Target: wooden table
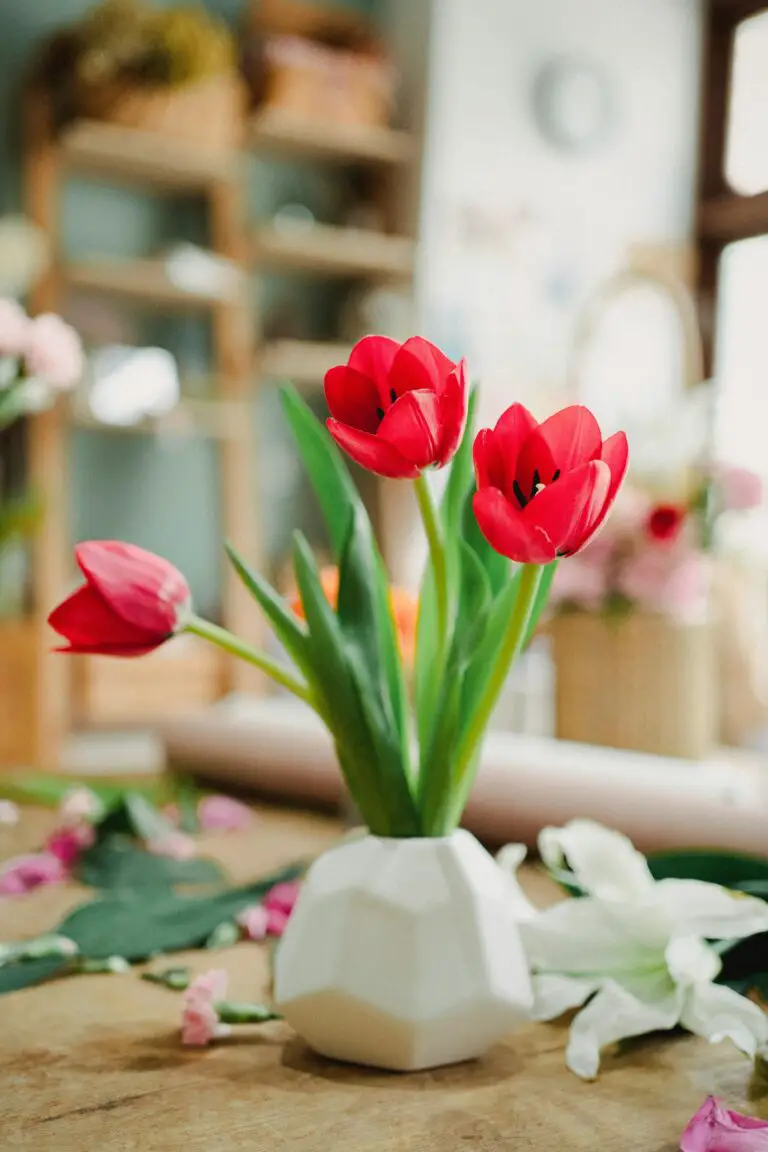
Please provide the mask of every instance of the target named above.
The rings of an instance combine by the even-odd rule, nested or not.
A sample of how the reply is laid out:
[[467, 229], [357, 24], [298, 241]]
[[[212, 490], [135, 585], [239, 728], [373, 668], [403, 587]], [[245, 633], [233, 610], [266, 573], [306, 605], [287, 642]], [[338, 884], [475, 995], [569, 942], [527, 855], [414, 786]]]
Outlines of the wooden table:
[[[720, 1095], [733, 1106], [760, 1113], [760, 1101], [748, 1103], [750, 1067], [729, 1045], [712, 1046], [693, 1038], [649, 1039], [605, 1060], [599, 1081], [589, 1086], [564, 1068], [564, 1027], [534, 1024], [522, 1028], [480, 1062], [418, 1074], [389, 1074], [330, 1063], [311, 1054], [285, 1024], [237, 1028], [232, 1037], [207, 1050], [186, 1050], [179, 1044], [180, 995], [141, 980], [134, 974], [77, 976], [0, 998], [0, 1149], [45, 1152], [325, 1152], [653, 1152], [674, 1152], [685, 1124], [708, 1092]], [[264, 812], [250, 833], [206, 836], [203, 851], [222, 860], [236, 879], [243, 880], [323, 846], [339, 834], [335, 822], [307, 814]], [[0, 930], [6, 939], [50, 930], [67, 909], [82, 901], [83, 891], [73, 887], [44, 890], [0, 905]], [[243, 943], [224, 951], [179, 955], [196, 972], [219, 965], [230, 972], [232, 998], [261, 1000], [269, 983], [265, 946]], [[52, 816], [28, 812], [17, 830], [0, 829], [0, 858], [38, 846]], [[529, 875], [533, 889], [544, 882]]]

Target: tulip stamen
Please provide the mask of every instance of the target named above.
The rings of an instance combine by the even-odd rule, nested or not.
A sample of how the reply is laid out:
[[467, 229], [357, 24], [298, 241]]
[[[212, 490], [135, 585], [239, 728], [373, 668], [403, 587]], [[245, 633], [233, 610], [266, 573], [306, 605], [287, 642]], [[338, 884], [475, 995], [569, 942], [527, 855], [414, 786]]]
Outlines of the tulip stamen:
[[390, 387], [390, 395], [391, 403], [393, 404], [397, 401], [398, 397], [397, 393], [394, 387]]
[[376, 411], [377, 415], [380, 421], [383, 420], [385, 413], [383, 408], [377, 406]]
[[542, 484], [539, 471], [536, 469], [533, 474], [531, 493], [529, 499], [532, 499], [545, 484]]
[[521, 510], [525, 508], [528, 502], [520, 486], [519, 482], [516, 479], [513, 483], [513, 492], [519, 503]]

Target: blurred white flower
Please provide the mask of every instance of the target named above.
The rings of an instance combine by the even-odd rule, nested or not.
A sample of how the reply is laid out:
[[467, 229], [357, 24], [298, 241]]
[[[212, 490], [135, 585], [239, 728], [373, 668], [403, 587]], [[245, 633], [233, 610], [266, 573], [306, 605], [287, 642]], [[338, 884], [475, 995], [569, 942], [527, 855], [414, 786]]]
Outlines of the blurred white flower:
[[[601, 1048], [624, 1038], [680, 1026], [715, 1043], [727, 1037], [749, 1057], [768, 1040], [768, 1019], [761, 1008], [729, 988], [713, 983], [721, 967], [720, 956], [707, 941], [737, 939], [768, 930], [768, 905], [762, 901], [703, 881], [667, 879], [655, 881], [644, 858], [625, 837], [588, 820], [574, 820], [562, 828], [545, 828], [539, 836], [539, 852], [549, 868], [568, 866], [585, 895], [540, 911], [531, 906], [515, 882], [514, 903], [533, 980], [535, 1020], [551, 1020], [576, 1007], [585, 1005], [572, 1021], [565, 1064], [578, 1075], [589, 1080], [598, 1073]], [[506, 847], [498, 862], [513, 875], [522, 858], [519, 846]]]
[[58, 316], [52, 313], [44, 313], [31, 321], [29, 340], [25, 356], [27, 370], [30, 375], [41, 378], [55, 390], [69, 390], [76, 385], [83, 373], [84, 359], [82, 344], [76, 331]]
[[0, 219], [0, 294], [16, 297], [25, 295], [44, 271], [49, 261], [50, 253], [48, 239], [44, 231], [23, 216], [9, 215]]

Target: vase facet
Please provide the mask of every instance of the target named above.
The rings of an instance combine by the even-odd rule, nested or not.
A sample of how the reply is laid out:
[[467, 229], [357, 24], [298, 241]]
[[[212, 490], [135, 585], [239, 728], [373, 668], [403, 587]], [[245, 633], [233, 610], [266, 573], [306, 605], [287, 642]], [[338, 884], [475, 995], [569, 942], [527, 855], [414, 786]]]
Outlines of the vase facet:
[[461, 830], [441, 839], [387, 839], [369, 835], [330, 849], [310, 869], [276, 956], [275, 996], [280, 1012], [312, 1048], [327, 1057], [396, 1070], [423, 1069], [478, 1057], [507, 1034], [532, 1007], [530, 979], [508, 891], [509, 880], [471, 834]]

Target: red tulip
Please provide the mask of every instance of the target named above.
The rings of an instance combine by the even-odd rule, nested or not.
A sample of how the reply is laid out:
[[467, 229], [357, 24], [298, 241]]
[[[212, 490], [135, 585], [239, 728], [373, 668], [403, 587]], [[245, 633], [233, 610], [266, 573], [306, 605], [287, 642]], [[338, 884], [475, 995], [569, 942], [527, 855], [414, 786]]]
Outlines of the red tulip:
[[654, 541], [660, 543], [671, 543], [675, 541], [680, 533], [687, 515], [687, 510], [684, 506], [673, 504], [658, 504], [652, 508], [647, 518], [645, 526], [648, 536]]
[[464, 360], [454, 364], [436, 347], [420, 337], [413, 337], [401, 345], [388, 337], [368, 336], [359, 341], [352, 350], [347, 365], [331, 368], [325, 375], [325, 394], [331, 416], [326, 425], [336, 441], [360, 466], [381, 476], [392, 478], [416, 478], [426, 466], [442, 467], [450, 461], [461, 442], [467, 418], [468, 392]]
[[516, 562], [544, 564], [579, 551], [601, 526], [612, 504], [628, 467], [628, 448], [625, 434], [620, 431], [604, 442], [596, 419], [585, 406], [568, 406], [539, 425], [523, 405], [514, 404], [501, 416], [494, 429], [480, 430], [474, 444], [474, 460], [478, 487], [473, 504], [479, 528], [494, 549]]
[[191, 606], [191, 595], [186, 580], [169, 562], [134, 545], [115, 541], [90, 541], [77, 546], [75, 551], [77, 562], [87, 582], [53, 610], [49, 617], [49, 625], [69, 643], [61, 651], [131, 657], [146, 654], [159, 646], [179, 631]]

